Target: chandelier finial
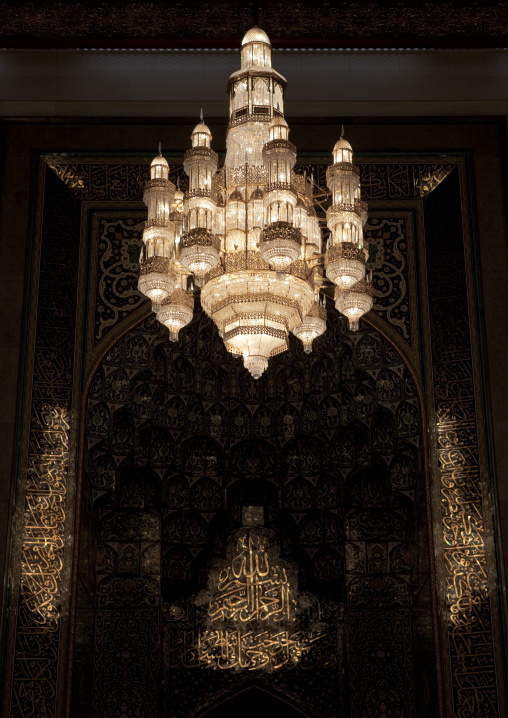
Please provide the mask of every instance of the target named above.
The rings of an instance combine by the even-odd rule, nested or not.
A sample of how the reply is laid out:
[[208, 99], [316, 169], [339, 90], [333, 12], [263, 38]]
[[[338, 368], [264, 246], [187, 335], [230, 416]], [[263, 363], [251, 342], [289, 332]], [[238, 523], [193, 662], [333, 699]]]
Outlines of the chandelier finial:
[[158, 155], [161, 156], [162, 156], [162, 150], [161, 141], [159, 141], [158, 148]]
[[200, 122], [203, 123], [204, 121], [203, 109], [201, 107], [200, 114]]
[[341, 128], [341, 132], [340, 139], [343, 139], [344, 137], [344, 126], [342, 123]]

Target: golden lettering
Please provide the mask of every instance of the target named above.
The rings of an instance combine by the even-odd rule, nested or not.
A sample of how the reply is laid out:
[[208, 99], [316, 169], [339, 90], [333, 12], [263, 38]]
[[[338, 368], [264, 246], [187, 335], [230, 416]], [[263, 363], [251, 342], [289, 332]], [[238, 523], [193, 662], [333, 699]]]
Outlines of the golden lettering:
[[65, 474], [68, 457], [69, 425], [66, 410], [44, 403], [37, 406], [35, 411], [38, 427], [33, 429], [30, 449], [27, 487], [25, 503], [25, 521], [21, 567], [21, 593], [24, 603], [34, 615], [36, 622], [49, 628], [55, 628], [59, 615], [59, 584], [63, 563], [65, 511]]
[[[321, 632], [308, 637], [296, 628], [296, 601], [292, 596], [292, 590], [286, 568], [273, 562], [267, 537], [261, 531], [251, 530], [241, 535], [237, 541], [236, 550], [228, 565], [219, 570], [217, 586], [209, 603], [207, 615], [207, 628], [199, 634], [197, 642], [197, 653], [199, 665], [221, 670], [277, 670], [283, 667], [291, 668], [297, 665], [313, 644], [321, 638]], [[181, 664], [184, 660], [174, 657]]]
[[295, 666], [311, 647], [302, 632], [291, 633], [286, 630], [278, 631], [274, 633], [268, 630], [256, 632], [239, 628], [235, 630], [226, 629], [210, 630], [204, 632], [198, 636], [197, 651], [202, 665], [221, 670], [232, 669], [243, 669], [252, 671], [266, 668], [277, 670], [285, 666], [290, 667]]
[[263, 538], [250, 535], [240, 538], [238, 544], [239, 553], [233, 558], [231, 565], [220, 571], [217, 593], [210, 603], [208, 614], [212, 622], [229, 620], [244, 622], [274, 620], [272, 621], [294, 621], [294, 606], [286, 570], [277, 566], [271, 566]]

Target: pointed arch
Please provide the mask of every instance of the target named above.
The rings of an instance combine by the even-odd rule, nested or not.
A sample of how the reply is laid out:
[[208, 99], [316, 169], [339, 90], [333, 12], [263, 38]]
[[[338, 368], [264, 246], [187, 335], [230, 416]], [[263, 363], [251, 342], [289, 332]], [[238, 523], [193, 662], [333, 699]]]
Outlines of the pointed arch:
[[310, 718], [309, 714], [296, 707], [285, 698], [268, 691], [263, 687], [255, 685], [244, 689], [226, 698], [221, 698], [211, 706], [199, 710], [194, 714], [196, 718], [237, 718], [239, 714], [247, 718], [257, 718], [261, 715], [272, 716], [282, 715], [286, 718]]

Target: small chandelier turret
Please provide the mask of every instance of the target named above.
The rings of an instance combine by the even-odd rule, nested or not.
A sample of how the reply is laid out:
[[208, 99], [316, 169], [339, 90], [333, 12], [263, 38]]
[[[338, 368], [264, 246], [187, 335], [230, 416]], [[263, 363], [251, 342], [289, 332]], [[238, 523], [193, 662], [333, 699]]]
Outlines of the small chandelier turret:
[[143, 237], [145, 248], [138, 287], [151, 300], [158, 319], [170, 330], [170, 340], [177, 341], [179, 331], [192, 319], [194, 299], [188, 285], [201, 287], [201, 306], [215, 323], [228, 351], [243, 357], [244, 365], [256, 379], [267, 369], [269, 358], [287, 349], [289, 331], [302, 340], [306, 352], [312, 351], [312, 342], [326, 330], [326, 309], [320, 291], [324, 282], [323, 259], [327, 279], [335, 284], [335, 308], [348, 317], [350, 330], [357, 330], [360, 317], [372, 308], [373, 287], [365, 277], [366, 253], [363, 242], [363, 226], [367, 217], [367, 205], [361, 201], [359, 172], [352, 163], [352, 148], [342, 135], [333, 150], [333, 163], [327, 170], [327, 182], [332, 202], [325, 216], [330, 235], [326, 252], [322, 255], [322, 234], [313, 199], [313, 180], [295, 172], [296, 147], [289, 139], [289, 129], [283, 113], [283, 97], [286, 80], [271, 67], [271, 44], [263, 30], [254, 26], [242, 39], [241, 69], [231, 75], [228, 86], [230, 98], [230, 116], [224, 167], [218, 171], [218, 157], [211, 147], [212, 136], [202, 117], [191, 135], [192, 147], [185, 153], [184, 168], [190, 183], [185, 196], [169, 179], [169, 166], [161, 154], [153, 160], [143, 198], [149, 210]]

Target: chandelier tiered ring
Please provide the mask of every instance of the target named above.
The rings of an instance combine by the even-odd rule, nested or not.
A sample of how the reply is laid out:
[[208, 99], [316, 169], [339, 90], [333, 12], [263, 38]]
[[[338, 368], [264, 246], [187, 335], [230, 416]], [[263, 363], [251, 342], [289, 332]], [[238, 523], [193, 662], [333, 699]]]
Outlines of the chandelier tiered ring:
[[267, 369], [269, 358], [287, 349], [290, 331], [302, 341], [306, 352], [311, 352], [313, 341], [326, 330], [326, 310], [321, 290], [325, 275], [335, 286], [335, 307], [349, 319], [349, 329], [357, 330], [360, 317], [372, 308], [373, 288], [365, 276], [366, 253], [363, 241], [363, 226], [367, 217], [367, 205], [361, 201], [359, 173], [352, 163], [352, 148], [342, 135], [333, 150], [333, 164], [328, 168], [327, 183], [332, 198], [326, 217], [329, 236], [324, 254], [322, 232], [314, 206], [312, 180], [295, 172], [296, 148], [289, 140], [289, 130], [283, 111], [286, 80], [271, 67], [271, 44], [265, 32], [255, 26], [242, 38], [241, 69], [231, 75], [228, 86], [230, 113], [224, 166], [218, 170], [218, 156], [211, 148], [212, 133], [202, 119], [191, 134], [192, 146], [184, 156], [184, 168], [190, 183], [185, 195], [169, 179], [169, 165], [160, 153], [151, 163], [150, 178], [145, 187], [144, 199], [149, 211], [143, 236], [144, 250], [138, 287], [151, 301], [159, 321], [169, 328], [170, 339], [176, 342], [180, 330], [193, 318], [194, 295], [187, 289], [189, 274], [201, 289], [201, 306], [215, 323], [228, 351], [243, 357], [244, 365], [256, 379]]

